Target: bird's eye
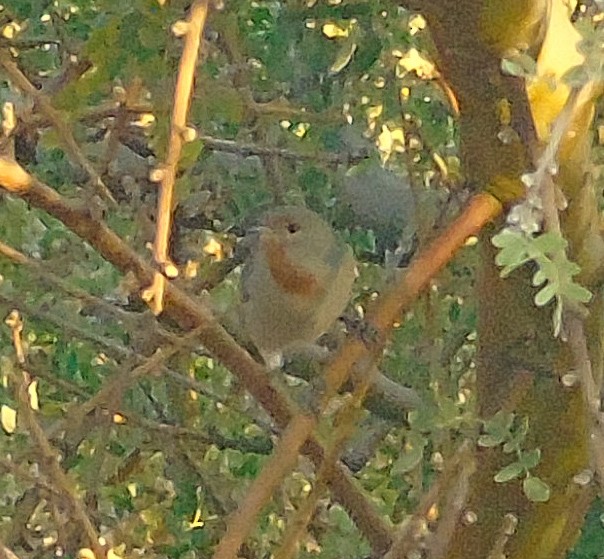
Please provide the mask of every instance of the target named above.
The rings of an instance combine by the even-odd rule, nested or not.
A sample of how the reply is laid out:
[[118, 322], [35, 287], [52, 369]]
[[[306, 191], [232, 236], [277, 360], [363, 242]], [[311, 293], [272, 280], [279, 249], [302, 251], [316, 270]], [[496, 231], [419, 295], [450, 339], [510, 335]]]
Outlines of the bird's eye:
[[292, 222], [287, 225], [287, 229], [289, 233], [293, 234], [300, 230], [300, 225], [297, 223]]

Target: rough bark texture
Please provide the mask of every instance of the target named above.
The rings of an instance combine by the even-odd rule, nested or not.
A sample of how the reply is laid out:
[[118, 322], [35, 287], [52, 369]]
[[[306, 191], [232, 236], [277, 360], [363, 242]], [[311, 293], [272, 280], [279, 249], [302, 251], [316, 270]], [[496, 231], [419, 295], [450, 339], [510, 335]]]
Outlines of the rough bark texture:
[[[502, 408], [528, 417], [531, 424], [526, 448], [541, 448], [542, 462], [535, 471], [553, 489], [548, 503], [530, 503], [523, 494], [518, 480], [499, 485], [492, 480], [496, 472], [514, 459], [497, 448], [479, 451], [479, 469], [472, 479], [468, 509], [476, 513], [478, 521], [470, 526], [459, 523], [448, 557], [468, 559], [489, 557], [502, 541], [507, 541], [502, 551], [513, 559], [563, 557], [578, 535], [583, 517], [593, 497], [591, 489], [580, 489], [572, 480], [574, 475], [588, 465], [585, 416], [580, 390], [564, 388], [558, 379], [572, 366], [568, 347], [552, 337], [551, 309], [537, 309], [532, 300], [534, 291], [530, 283], [530, 270], [502, 281], [494, 263], [495, 251], [489, 240], [499, 227], [495, 227], [481, 239], [483, 259], [478, 283], [479, 313], [479, 349], [477, 379], [481, 414], [487, 418]], [[492, 6], [491, 0], [443, 0], [424, 8], [440, 60], [440, 68], [459, 101], [462, 161], [466, 174], [478, 187], [487, 189], [504, 202], [512, 200], [523, 191], [518, 178], [530, 168], [530, 149], [538, 144], [525, 87], [518, 79], [501, 75], [498, 47], [484, 37], [501, 36], [494, 32], [485, 34], [484, 10]], [[592, 205], [595, 198], [585, 191], [584, 171], [589, 153], [584, 133], [568, 141], [561, 154], [561, 175], [567, 183], [567, 196], [581, 196]], [[512, 108], [512, 126], [520, 139], [504, 145], [498, 138], [502, 125], [499, 108], [503, 102]], [[534, 3], [511, 0], [515, 8], [528, 10], [525, 19], [520, 12], [519, 21], [535, 22]], [[518, 519], [517, 531], [508, 540], [504, 533], [504, 515], [513, 513]], [[571, 253], [580, 253], [579, 234], [571, 235]], [[585, 131], [592, 116], [585, 111], [577, 117]], [[593, 205], [583, 229], [595, 229]], [[567, 226], [584, 213], [576, 211], [566, 217]], [[549, 6], [542, 2], [544, 23], [550, 20]], [[493, 17], [488, 24], [498, 24]]]

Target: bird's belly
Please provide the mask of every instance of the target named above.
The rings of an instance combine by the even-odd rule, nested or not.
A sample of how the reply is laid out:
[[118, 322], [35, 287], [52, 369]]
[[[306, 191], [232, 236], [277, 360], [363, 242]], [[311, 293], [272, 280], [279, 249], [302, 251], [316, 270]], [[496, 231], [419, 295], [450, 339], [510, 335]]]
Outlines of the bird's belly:
[[308, 303], [291, 296], [283, 297], [274, 292], [261, 298], [246, 303], [247, 308], [245, 313], [246, 329], [249, 333], [251, 340], [260, 350], [269, 351], [284, 351], [293, 346], [313, 343], [323, 332], [317, 327], [315, 307], [308, 308]]

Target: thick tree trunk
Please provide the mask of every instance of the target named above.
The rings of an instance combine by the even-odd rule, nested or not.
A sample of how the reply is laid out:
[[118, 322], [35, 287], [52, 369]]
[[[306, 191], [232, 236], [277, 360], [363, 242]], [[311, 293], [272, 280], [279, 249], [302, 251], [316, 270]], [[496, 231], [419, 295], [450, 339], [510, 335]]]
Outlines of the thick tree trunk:
[[[494, 263], [495, 251], [489, 240], [499, 227], [495, 227], [481, 238], [483, 260], [478, 282], [479, 316], [479, 346], [477, 380], [480, 412], [486, 420], [501, 408], [528, 417], [530, 428], [525, 446], [541, 449], [542, 461], [534, 472], [551, 486], [551, 497], [547, 503], [531, 503], [522, 492], [520, 480], [499, 484], [492, 480], [497, 470], [514, 460], [499, 448], [479, 450], [477, 473], [473, 476], [467, 509], [476, 513], [477, 522], [467, 525], [460, 521], [447, 558], [482, 559], [502, 553], [513, 559], [563, 558], [577, 536], [585, 513], [593, 497], [592, 489], [578, 487], [573, 481], [574, 475], [588, 466], [585, 415], [580, 388], [564, 388], [559, 379], [572, 365], [568, 347], [552, 336], [551, 309], [537, 309], [534, 304], [529, 271], [519, 272], [502, 281]], [[530, 36], [540, 43], [547, 26], [560, 19], [562, 0], [553, 0], [553, 4], [515, 0], [442, 0], [423, 8], [440, 58], [440, 68], [459, 102], [462, 161], [467, 177], [479, 188], [487, 189], [505, 203], [522, 195], [521, 175], [531, 169], [530, 153], [562, 107], [568, 94], [564, 86], [554, 91], [548, 88], [526, 92], [524, 81], [500, 73], [502, 48], [513, 46], [514, 32], [523, 42]], [[561, 173], [572, 208], [565, 217], [572, 257], [580, 261], [586, 230], [598, 245], [599, 235], [595, 197], [585, 184], [584, 171], [589, 153], [586, 131], [591, 120], [589, 107], [577, 116], [582, 132], [566, 141], [561, 153]], [[520, 139], [505, 143], [500, 138], [505, 123], [501, 116], [501, 106], [511, 107], [511, 125]], [[567, 57], [556, 55], [561, 64], [576, 61], [576, 48], [572, 40], [560, 41], [555, 46], [574, 50]], [[519, 521], [514, 535], [506, 535], [504, 516], [512, 513]], [[537, 53], [541, 44], [533, 44], [528, 46]], [[531, 26], [532, 32], [522, 35], [524, 28]], [[506, 5], [506, 10], [498, 11], [497, 4]], [[583, 200], [573, 206], [573, 198]]]

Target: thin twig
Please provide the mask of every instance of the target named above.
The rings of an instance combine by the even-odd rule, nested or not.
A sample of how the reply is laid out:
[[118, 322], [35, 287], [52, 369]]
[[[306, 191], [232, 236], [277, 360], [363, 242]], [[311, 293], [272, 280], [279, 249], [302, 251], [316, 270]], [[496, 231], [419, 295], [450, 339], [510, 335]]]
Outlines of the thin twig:
[[67, 320], [58, 313], [52, 313], [36, 309], [36, 308], [20, 299], [13, 298], [0, 294], [0, 302], [6, 305], [17, 309], [23, 313], [28, 315], [48, 322], [58, 327], [61, 331], [90, 341], [105, 349], [114, 355], [121, 358], [132, 357], [137, 355], [134, 351], [116, 342], [114, 342], [105, 336], [99, 335], [87, 329], [78, 326], [72, 321]]
[[[16, 396], [19, 403], [19, 412], [24, 424], [33, 440], [40, 455], [40, 465], [47, 470], [47, 475], [54, 485], [67, 499], [74, 515], [74, 519], [78, 522], [97, 558], [101, 559], [105, 557], [105, 551], [99, 542], [99, 538], [95, 528], [91, 521], [83, 504], [74, 487], [73, 482], [60, 466], [57, 453], [50, 443], [44, 431], [38, 422], [31, 406], [28, 391], [30, 380], [29, 374], [24, 370], [19, 373], [15, 373], [11, 375], [16, 387]], [[23, 324], [18, 313], [13, 312], [7, 322], [11, 329], [18, 362], [23, 365], [25, 359], [18, 347], [21, 345], [20, 341]]]
[[273, 454], [248, 491], [245, 498], [233, 515], [229, 519], [226, 533], [219, 543], [212, 559], [232, 559], [237, 556], [238, 551], [245, 538], [254, 525], [257, 515], [284, 478], [291, 471], [298, 460], [297, 448], [293, 448], [300, 437], [307, 437], [307, 432], [315, 423], [309, 415], [300, 415], [293, 420], [284, 432]]
[[[29, 257], [0, 241], [0, 255], [4, 256], [16, 263], [27, 266], [37, 277], [40, 281], [47, 282], [56, 287], [68, 295], [105, 311], [124, 323], [132, 322], [132, 316], [124, 310], [101, 299], [78, 287], [71, 284], [48, 270], [47, 266]], [[25, 313], [56, 325], [61, 331], [71, 333], [77, 336], [90, 341], [102, 347], [115, 357], [134, 359], [142, 362], [146, 357], [125, 346], [112, 342], [105, 336], [98, 336], [92, 333], [90, 329], [84, 329], [75, 325], [73, 321], [66, 321], [56, 314], [38, 310], [22, 302], [0, 296], [0, 300], [9, 306], [18, 308]], [[196, 379], [173, 370], [163, 364], [162, 372], [179, 384], [193, 391], [203, 395], [216, 401], [221, 400], [217, 395]], [[162, 341], [172, 344], [177, 342], [180, 338], [158, 325], [157, 333]]]
[[594, 381], [588, 347], [582, 319], [567, 313], [565, 320], [568, 330], [568, 342], [572, 352], [576, 371], [578, 372], [582, 388], [584, 404], [587, 417], [587, 434], [592, 460], [600, 486], [600, 493], [604, 495], [604, 415], [601, 410], [599, 392]]
[[350, 164], [354, 164], [370, 157], [375, 150], [373, 149], [364, 149], [357, 153], [352, 154], [344, 153], [299, 153], [283, 148], [270, 147], [251, 144], [240, 143], [235, 141], [217, 138], [210, 136], [203, 135], [199, 138], [204, 144], [204, 148], [210, 150], [226, 152], [235, 154], [245, 157], [253, 156], [276, 157], [287, 160], [296, 161], [308, 161], [319, 162], [329, 164], [337, 164], [341, 163]]
[[0, 541], [0, 559], [21, 559], [9, 549]]
[[19, 467], [14, 461], [0, 455], [0, 468], [6, 473], [12, 474], [15, 477], [27, 482], [30, 487], [36, 486], [45, 491], [56, 496], [61, 496], [60, 491], [55, 487], [45, 481], [30, 474], [29, 472], [25, 471], [23, 467]]
[[116, 156], [122, 139], [127, 128], [129, 115], [128, 107], [136, 102], [141, 93], [142, 83], [140, 79], [135, 79], [125, 91], [125, 99], [120, 104], [116, 116], [111, 124], [107, 139], [105, 152], [100, 163], [100, 170], [101, 174], [105, 174], [109, 169], [111, 163]]
[[181, 58], [174, 97], [174, 102], [167, 158], [162, 170], [162, 178], [157, 213], [157, 227], [154, 248], [154, 258], [160, 270], [154, 277], [153, 283], [145, 298], [150, 304], [152, 310], [157, 316], [163, 310], [166, 275], [173, 278], [176, 274], [176, 268], [169, 261], [169, 240], [174, 202], [174, 187], [178, 163], [184, 141], [183, 136], [187, 123], [187, 118], [193, 87], [193, 81], [199, 53], [201, 38], [208, 13], [208, 0], [195, 0], [190, 9], [190, 14], [186, 24], [187, 28], [185, 42]]
[[455, 529], [461, 513], [467, 502], [470, 485], [469, 481], [476, 468], [476, 464], [473, 456], [469, 453], [465, 453], [460, 463], [459, 471], [454, 483], [447, 493], [446, 501], [442, 508], [441, 517], [438, 523], [436, 531], [430, 540], [428, 548], [430, 559], [440, 559], [446, 557], [450, 545], [455, 535]]
[[461, 464], [465, 461], [471, 460], [470, 454], [471, 442], [465, 440], [445, 464], [445, 469], [422, 497], [412, 517], [406, 521], [400, 529], [391, 548], [383, 559], [406, 559], [409, 553], [413, 550], [417, 543], [417, 538], [422, 525], [433, 507], [443, 496], [450, 492], [457, 479]]
[[[132, 359], [138, 362], [144, 362], [147, 357], [138, 353], [127, 347], [111, 341], [105, 336], [96, 335], [90, 330], [75, 325], [72, 321], [66, 320], [54, 313], [38, 310], [20, 300], [13, 299], [0, 295], [0, 302], [10, 307], [17, 308], [23, 313], [55, 325], [63, 332], [79, 338], [87, 340], [100, 346], [114, 358], [125, 359]], [[220, 401], [219, 397], [202, 383], [195, 379], [162, 365], [161, 369], [163, 373], [182, 386], [216, 401]], [[174, 337], [170, 336], [168, 340], [173, 343]]]
[[43, 47], [47, 45], [60, 46], [61, 42], [55, 39], [50, 39], [40, 38], [38, 39], [22, 39], [0, 40], [0, 46], [7, 48], [9, 47], [19, 49], [23, 49], [36, 48]]
[[[370, 157], [375, 152], [375, 148], [357, 150], [353, 153], [301, 152], [294, 151], [290, 149], [266, 146], [253, 143], [230, 140], [208, 135], [199, 135], [199, 140], [201, 140], [206, 150], [231, 153], [244, 157], [257, 156], [272, 156], [291, 161], [310, 161], [330, 165], [342, 164], [353, 165]], [[130, 118], [136, 118], [145, 113], [153, 113], [155, 109], [152, 105], [142, 103], [121, 107], [119, 103], [113, 102], [76, 113], [75, 119], [89, 125], [95, 125], [106, 119], [116, 119], [122, 111]], [[45, 115], [37, 115], [26, 122], [40, 128], [53, 124]], [[320, 119], [322, 115], [318, 114], [312, 118]], [[134, 137], [130, 133], [128, 137]]]
[[73, 285], [48, 269], [51, 265], [42, 264], [40, 261], [29, 257], [10, 246], [0, 241], [0, 255], [9, 259], [13, 262], [27, 267], [42, 282], [46, 282], [59, 289], [69, 296], [103, 310], [112, 315], [118, 320], [127, 321], [131, 319], [129, 313], [110, 303], [91, 294], [85, 290]]
[[[87, 339], [99, 345], [111, 354], [124, 358], [134, 359], [141, 364], [131, 372], [136, 378], [129, 379], [129, 373], [118, 372], [114, 378], [116, 385], [112, 388], [107, 383], [93, 399], [93, 407], [89, 401], [81, 405], [86, 410], [82, 415], [89, 413], [97, 406], [101, 405], [114, 394], [119, 392], [118, 388], [125, 390], [134, 383], [136, 379], [148, 372], [152, 372], [153, 367], [157, 366], [168, 376], [182, 386], [218, 401], [218, 397], [197, 380], [177, 372], [167, 367], [164, 361], [169, 358], [170, 354], [160, 356], [156, 355], [150, 358], [142, 356], [124, 346], [111, 342], [105, 337], [94, 334], [88, 330], [74, 325], [72, 321], [64, 320], [55, 313], [51, 313], [35, 310], [28, 304], [0, 295], [0, 301], [9, 306], [15, 308], [28, 315], [43, 320], [49, 321], [59, 327], [61, 331], [83, 339]], [[197, 346], [196, 334], [171, 340], [172, 347], [167, 351], [176, 350], [191, 349]], [[51, 439], [68, 425], [72, 428], [75, 424], [73, 419], [79, 408], [74, 408], [68, 417], [59, 421], [49, 429], [49, 435]], [[50, 375], [41, 373], [41, 378], [46, 378]], [[61, 382], [60, 379], [53, 378], [51, 382]], [[125, 376], [125, 380], [120, 380], [120, 376]], [[76, 386], [69, 390], [79, 390]], [[104, 396], [98, 396], [103, 391], [110, 391], [103, 392]], [[145, 367], [151, 367], [147, 371]]]
[[123, 394], [141, 378], [147, 375], [158, 371], [165, 361], [184, 349], [190, 348], [192, 343], [196, 342], [199, 336], [201, 327], [191, 331], [181, 339], [180, 343], [176, 343], [171, 347], [156, 351], [154, 355], [146, 359], [142, 364], [127, 372], [118, 371], [93, 397], [80, 405], [75, 409], [70, 410], [69, 416], [49, 431], [50, 436], [54, 435], [68, 423], [70, 428], [81, 424], [85, 416], [98, 407], [110, 407], [114, 411], [121, 400]]
[[[438, 239], [417, 256], [409, 267], [406, 275], [393, 285], [367, 314], [368, 325], [375, 329], [377, 342], [373, 344], [373, 359], [377, 359], [386, 341], [385, 335], [400, 315], [428, 285], [430, 281], [464, 244], [468, 236], [474, 235], [502, 211], [502, 205], [492, 196], [484, 192], [472, 198], [465, 211]], [[50, 213], [78, 235], [88, 241], [104, 257], [124, 273], [133, 273], [142, 285], [151, 283], [154, 271], [99, 218], [81, 208], [76, 208], [66, 202], [58, 193], [27, 173], [14, 161], [0, 158], [0, 185], [33, 205]], [[166, 312], [184, 328], [203, 325], [205, 329], [199, 339], [209, 351], [240, 379], [245, 387], [273, 417], [281, 428], [287, 425], [295, 408], [283, 393], [269, 380], [267, 372], [219, 325], [201, 301], [192, 299], [169, 282], [166, 293]], [[338, 464], [330, 481], [330, 487], [378, 553], [386, 552], [391, 543], [390, 530], [368, 499], [358, 490], [348, 474]], [[361, 340], [349, 338], [344, 343], [326, 371], [325, 380], [327, 392], [331, 396], [344, 381], [354, 366], [368, 355], [369, 349]], [[308, 440], [303, 449], [317, 466], [323, 462], [323, 449], [304, 427], [298, 431]], [[299, 452], [304, 438], [291, 448], [293, 452]]]
[[354, 433], [361, 405], [376, 377], [380, 374], [377, 367], [370, 367], [370, 371], [355, 371], [359, 378], [355, 386], [351, 397], [339, 411], [333, 422], [337, 427], [331, 438], [331, 444], [326, 445], [325, 457], [317, 473], [314, 488], [300, 507], [290, 522], [279, 549], [274, 554], [274, 559], [289, 559], [296, 556], [298, 544], [320, 500], [328, 486], [328, 482], [331, 475], [331, 471], [345, 448], [345, 444]]
[[502, 557], [506, 557], [505, 552], [505, 548], [509, 541], [516, 531], [518, 519], [513, 513], [506, 513], [504, 516], [498, 533], [495, 538], [494, 544], [492, 545], [491, 549], [486, 558], [487, 559], [501, 559]]
[[229, 438], [222, 436], [217, 430], [213, 429], [209, 425], [203, 432], [198, 429], [191, 429], [177, 425], [156, 422], [148, 419], [140, 415], [127, 411], [123, 412], [117, 412], [125, 418], [126, 425], [131, 424], [143, 428], [145, 431], [154, 432], [161, 436], [167, 437], [173, 440], [178, 439], [186, 439], [207, 445], [213, 445], [220, 449], [232, 449], [237, 450], [243, 453], [253, 453], [263, 455], [270, 454], [273, 446], [269, 438], [262, 437]]
[[97, 172], [81, 150], [70, 129], [59, 112], [52, 105], [47, 96], [35, 87], [21, 71], [8, 52], [0, 50], [0, 63], [16, 86], [34, 99], [37, 104], [53, 125], [68, 155], [87, 173], [93, 184], [94, 188], [101, 197], [115, 205], [115, 200]]

